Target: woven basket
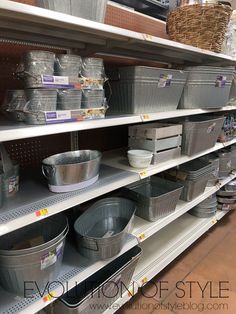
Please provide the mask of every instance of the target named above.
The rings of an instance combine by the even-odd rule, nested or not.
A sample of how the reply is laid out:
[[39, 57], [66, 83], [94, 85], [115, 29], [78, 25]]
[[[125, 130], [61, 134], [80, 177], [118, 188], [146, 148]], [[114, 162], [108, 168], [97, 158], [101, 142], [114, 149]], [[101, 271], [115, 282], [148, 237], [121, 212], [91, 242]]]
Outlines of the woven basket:
[[171, 40], [216, 52], [221, 52], [223, 42], [224, 42], [225, 35], [232, 11], [231, 7], [227, 5], [217, 4], [209, 4], [207, 5], [196, 4], [179, 7], [168, 14], [167, 21], [167, 32]]

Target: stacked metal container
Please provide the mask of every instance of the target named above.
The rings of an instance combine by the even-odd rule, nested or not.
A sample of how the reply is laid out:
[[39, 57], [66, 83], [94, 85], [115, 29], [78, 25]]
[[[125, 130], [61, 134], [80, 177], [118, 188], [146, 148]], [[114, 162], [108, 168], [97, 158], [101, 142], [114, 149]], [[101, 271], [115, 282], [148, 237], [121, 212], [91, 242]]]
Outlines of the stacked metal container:
[[217, 108], [225, 106], [228, 102], [233, 76], [234, 67], [222, 67], [200, 66], [193, 67], [188, 67], [184, 69], [188, 73], [187, 80], [180, 103], [179, 108], [182, 109], [209, 108]]
[[224, 149], [222, 150], [216, 154], [219, 158], [219, 177], [222, 178], [226, 177], [230, 174], [232, 170], [231, 163], [231, 151], [228, 149]]
[[236, 208], [236, 180], [234, 180], [222, 188], [217, 192], [218, 208], [218, 209], [223, 210], [227, 210], [225, 211], [231, 210], [235, 210]]
[[109, 104], [110, 108], [109, 109], [110, 113], [120, 113], [118, 114], [131, 113], [136, 114], [175, 110], [177, 107], [181, 96], [186, 79], [186, 74], [182, 71], [178, 70], [140, 66], [130, 66], [108, 71], [107, 72], [110, 82], [112, 93]]
[[214, 216], [217, 210], [217, 201], [216, 194], [214, 194], [212, 195], [202, 202], [189, 211], [190, 214], [197, 217], [202, 218], [207, 218], [213, 216]]
[[207, 185], [208, 180], [211, 173], [213, 169], [211, 164], [205, 161], [198, 159], [191, 161], [178, 167], [178, 169], [168, 170], [166, 176], [169, 178], [177, 181], [184, 185], [184, 188], [181, 195], [181, 199], [185, 201], [191, 201], [195, 198], [203, 193]]
[[155, 221], [162, 217], [166, 216], [174, 212], [181, 193], [184, 187], [181, 184], [153, 176], [149, 178], [145, 179], [140, 182], [135, 183], [128, 186], [123, 190], [126, 197], [128, 197], [137, 203], [136, 215], [140, 217], [149, 221]]
[[214, 154], [211, 154], [201, 157], [201, 159], [210, 163], [211, 163], [212, 167], [212, 172], [209, 176], [209, 178], [207, 184], [208, 187], [215, 186], [219, 179], [219, 157], [218, 157]]
[[220, 134], [224, 121], [224, 117], [216, 117], [214, 118], [206, 116], [195, 116], [197, 117], [192, 117], [186, 120], [183, 124], [183, 139], [182, 150], [183, 154], [190, 156], [198, 153], [209, 148], [214, 147]]

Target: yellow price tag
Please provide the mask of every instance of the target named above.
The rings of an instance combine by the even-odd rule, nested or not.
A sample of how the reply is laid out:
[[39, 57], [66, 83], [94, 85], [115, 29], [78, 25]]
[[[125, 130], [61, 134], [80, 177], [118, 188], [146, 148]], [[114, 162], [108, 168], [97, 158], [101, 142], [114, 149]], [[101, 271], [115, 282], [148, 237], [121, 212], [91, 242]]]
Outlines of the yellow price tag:
[[143, 233], [141, 233], [138, 237], [139, 240], [142, 241], [145, 239], [145, 234]]
[[142, 115], [142, 120], [145, 121], [151, 120], [150, 119], [150, 115], [146, 114]]
[[133, 289], [129, 289], [128, 292], [128, 297], [130, 297], [130, 298], [134, 296], [134, 290]]
[[145, 276], [142, 280], [142, 284], [144, 284], [148, 282], [148, 278], [146, 277]]
[[49, 213], [47, 208], [46, 208], [39, 210], [35, 212], [37, 218], [38, 217], [39, 218], [47, 216], [48, 214]]
[[47, 296], [43, 297], [43, 302], [45, 303], [49, 302], [53, 299], [55, 298], [55, 293], [54, 292], [50, 292]]
[[149, 34], [143, 34], [143, 38], [146, 40], [151, 41], [153, 40], [153, 36]]
[[148, 171], [146, 170], [144, 170], [139, 173], [141, 179], [148, 177]]
[[216, 224], [217, 223], [217, 219], [215, 217], [212, 221], [212, 224]]

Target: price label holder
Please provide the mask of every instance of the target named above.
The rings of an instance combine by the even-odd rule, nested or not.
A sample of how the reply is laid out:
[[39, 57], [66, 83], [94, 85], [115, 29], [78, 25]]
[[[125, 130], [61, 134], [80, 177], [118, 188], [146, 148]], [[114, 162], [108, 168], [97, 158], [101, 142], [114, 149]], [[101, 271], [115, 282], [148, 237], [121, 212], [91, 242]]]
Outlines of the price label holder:
[[141, 242], [145, 240], [145, 235], [146, 234], [142, 233], [138, 236], [138, 240]]
[[43, 297], [43, 302], [46, 303], [51, 302], [54, 298], [55, 300], [55, 293], [54, 292], [50, 292], [49, 294]]
[[131, 287], [128, 291], [128, 297], [131, 298], [133, 297], [135, 293], [134, 294], [134, 289], [132, 288]]
[[143, 170], [139, 172], [140, 179], [143, 179], [148, 177], [149, 175], [148, 176], [148, 171], [147, 170]]
[[141, 280], [142, 286], [146, 284], [148, 282], [148, 278], [146, 277], [145, 277]]
[[143, 39], [147, 41], [153, 41], [153, 36], [152, 35], [143, 33]]
[[149, 114], [143, 114], [140, 116], [143, 123], [144, 122], [150, 121], [151, 118]]
[[215, 217], [214, 219], [213, 217], [212, 222], [213, 225], [217, 223], [217, 219]]
[[40, 219], [41, 218], [45, 218], [49, 213], [48, 209], [46, 208], [39, 210], [35, 212], [36, 217]]

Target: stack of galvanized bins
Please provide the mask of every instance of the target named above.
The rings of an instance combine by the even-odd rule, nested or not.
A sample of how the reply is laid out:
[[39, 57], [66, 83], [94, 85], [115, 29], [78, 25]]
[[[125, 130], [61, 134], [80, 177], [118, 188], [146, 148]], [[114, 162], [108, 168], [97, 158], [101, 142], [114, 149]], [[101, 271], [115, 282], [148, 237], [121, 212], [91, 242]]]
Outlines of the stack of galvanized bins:
[[194, 216], [201, 218], [207, 218], [215, 215], [215, 214], [217, 210], [217, 201], [216, 194], [213, 194], [202, 202], [200, 203], [188, 212]]
[[176, 125], [157, 123], [153, 123], [151, 124], [132, 126], [129, 127], [129, 142], [128, 144], [131, 149], [142, 149], [147, 150], [153, 152], [153, 158], [152, 163], [155, 164], [179, 157], [181, 155], [182, 133], [182, 124]]
[[222, 188], [217, 192], [218, 208], [218, 209], [227, 211], [230, 210], [235, 210], [236, 208], [236, 180], [234, 180]]
[[184, 164], [179, 166], [178, 168], [169, 170], [166, 173], [166, 177], [179, 182], [184, 185], [184, 188], [181, 195], [181, 199], [185, 201], [191, 201], [195, 198], [203, 193], [206, 187], [209, 177], [213, 170], [212, 165], [204, 160], [197, 159]]

